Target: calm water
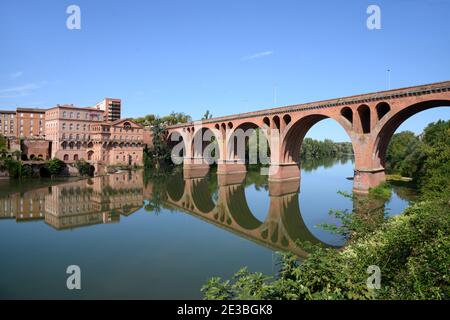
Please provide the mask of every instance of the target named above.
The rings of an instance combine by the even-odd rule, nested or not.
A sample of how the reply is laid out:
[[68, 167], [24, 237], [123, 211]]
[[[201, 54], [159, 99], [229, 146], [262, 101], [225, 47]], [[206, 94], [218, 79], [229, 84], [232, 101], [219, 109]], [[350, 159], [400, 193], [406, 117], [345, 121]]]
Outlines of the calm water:
[[[330, 209], [352, 209], [353, 205], [349, 199], [337, 194], [337, 190], [351, 192], [353, 167], [352, 160], [327, 160], [316, 163], [309, 162], [302, 165], [300, 193], [289, 191], [281, 195], [271, 195], [267, 179], [256, 170], [249, 171], [246, 176], [235, 176], [232, 181], [225, 181], [213, 173], [202, 179], [183, 179], [182, 172], [175, 171], [168, 177], [144, 177], [143, 172], [122, 173], [80, 181], [34, 181], [30, 182], [0, 181], [0, 298], [103, 298], [194, 299], [201, 298], [200, 287], [212, 276], [231, 277], [241, 266], [248, 266], [250, 270], [273, 274], [276, 270], [276, 250], [290, 250], [302, 258], [304, 251], [295, 243], [297, 239], [334, 246], [343, 245], [342, 239], [319, 228], [319, 224], [337, 222], [329, 214]], [[408, 205], [409, 191], [396, 188], [386, 207], [390, 215], [399, 213]], [[82, 277], [82, 289], [70, 291], [66, 287], [66, 268], [70, 265], [80, 265]]]

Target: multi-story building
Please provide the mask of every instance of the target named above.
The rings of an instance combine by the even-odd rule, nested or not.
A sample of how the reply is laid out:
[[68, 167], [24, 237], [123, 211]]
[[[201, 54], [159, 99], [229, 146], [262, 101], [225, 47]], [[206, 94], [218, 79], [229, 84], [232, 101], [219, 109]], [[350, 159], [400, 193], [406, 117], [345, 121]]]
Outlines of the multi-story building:
[[18, 144], [19, 138], [23, 138], [21, 142], [22, 159], [26, 160], [57, 158], [69, 163], [84, 159], [92, 163], [108, 165], [143, 165], [143, 145], [150, 140], [149, 130], [145, 131], [143, 127], [129, 119], [120, 119], [121, 99], [106, 98], [94, 107], [77, 107], [72, 104], [60, 105], [47, 109], [27, 108], [19, 108], [15, 111], [0, 111], [0, 132], [10, 138], [10, 143]]
[[44, 139], [45, 131], [45, 114], [46, 110], [37, 108], [17, 108], [16, 112], [15, 121], [15, 128], [16, 126], [15, 136], [21, 138]]
[[109, 98], [105, 98], [100, 102], [95, 105], [96, 109], [104, 111], [105, 121], [108, 122], [113, 122], [120, 119], [121, 117], [121, 99]]
[[138, 124], [129, 119], [120, 119], [111, 123], [102, 123], [94, 125], [93, 124], [91, 133], [93, 144], [93, 148], [88, 151], [88, 159], [111, 165], [143, 165], [143, 144], [144, 128]]
[[46, 123], [45, 126], [45, 138], [51, 142], [50, 151], [51, 158], [58, 158], [67, 162], [72, 162], [81, 159], [91, 160], [92, 156], [88, 155], [88, 150], [91, 146], [92, 142], [90, 134], [92, 125], [104, 122], [104, 115], [103, 111], [93, 108], [82, 108], [71, 105], [58, 105], [47, 110], [45, 114]]
[[72, 105], [59, 105], [55, 107], [48, 109], [45, 116], [46, 120], [45, 135], [47, 140], [51, 141], [51, 158], [58, 158], [66, 162], [72, 162], [83, 159], [92, 162], [109, 165], [143, 165], [143, 140], [144, 130], [142, 126], [128, 119], [117, 120], [113, 122], [105, 122], [103, 111], [95, 108], [79, 108]]
[[13, 137], [16, 135], [15, 128], [15, 124], [16, 112], [14, 111], [4, 111], [0, 110], [0, 134], [6, 137]]

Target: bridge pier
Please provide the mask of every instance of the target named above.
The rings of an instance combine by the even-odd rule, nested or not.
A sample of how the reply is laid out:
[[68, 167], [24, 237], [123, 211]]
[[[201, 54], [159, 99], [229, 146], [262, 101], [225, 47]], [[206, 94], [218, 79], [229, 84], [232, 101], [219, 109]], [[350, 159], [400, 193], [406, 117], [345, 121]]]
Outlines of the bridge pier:
[[203, 177], [207, 175], [209, 171], [209, 165], [205, 159], [201, 157], [185, 157], [183, 163], [183, 175], [185, 179], [199, 178]]
[[353, 188], [353, 192], [360, 194], [367, 194], [370, 188], [374, 188], [384, 182], [385, 182], [385, 168], [378, 168], [376, 169], [355, 169], [354, 172]]
[[246, 173], [247, 171], [246, 167], [245, 162], [237, 160], [222, 160], [218, 162], [218, 166], [217, 173], [218, 175], [233, 174]]
[[269, 172], [269, 181], [280, 182], [285, 182], [291, 180], [295, 180], [300, 181], [300, 167], [298, 163], [294, 162], [290, 162], [288, 163], [274, 163], [270, 165]]
[[300, 178], [298, 179], [292, 179], [285, 181], [270, 181], [269, 179], [269, 195], [272, 196], [278, 197], [279, 196], [283, 196], [289, 194], [294, 194], [299, 192], [300, 190]]

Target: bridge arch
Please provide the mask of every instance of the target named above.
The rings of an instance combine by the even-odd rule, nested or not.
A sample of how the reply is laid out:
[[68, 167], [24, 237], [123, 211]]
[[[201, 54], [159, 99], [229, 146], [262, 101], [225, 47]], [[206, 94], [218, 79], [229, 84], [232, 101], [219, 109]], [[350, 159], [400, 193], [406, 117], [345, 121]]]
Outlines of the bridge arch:
[[[212, 164], [219, 158], [222, 153], [220, 140], [221, 136], [221, 132], [217, 128], [201, 127], [195, 131], [193, 135], [191, 145], [192, 151], [191, 151], [194, 158], [203, 158], [208, 164]], [[233, 128], [232, 127], [231, 121], [228, 125], [229, 128]]]
[[353, 144], [351, 129], [351, 123], [348, 121], [340, 118], [318, 113], [306, 116], [294, 121], [289, 125], [286, 128], [281, 148], [281, 160], [287, 163], [299, 163], [300, 159], [300, 152], [302, 144], [306, 135], [311, 128], [319, 122], [326, 119], [331, 119], [338, 123], [342, 127], [349, 137]]
[[396, 130], [408, 119], [414, 115], [421, 112], [432, 108], [443, 107], [450, 107], [450, 100], [429, 100], [410, 105], [388, 116], [389, 112], [381, 119], [377, 126], [378, 129], [376, 137], [374, 141], [372, 157], [384, 168], [385, 164], [386, 154], [389, 143]]
[[[257, 130], [261, 130], [265, 138], [267, 156], [270, 156], [270, 141], [267, 124], [273, 124], [276, 120], [265, 117], [261, 123], [257, 122], [253, 122], [247, 121], [239, 124], [230, 132], [228, 137], [226, 137], [226, 141], [227, 158], [230, 159], [243, 161], [248, 162], [249, 158], [249, 154], [246, 151], [245, 147], [248, 143], [251, 137], [255, 135]], [[260, 143], [257, 144], [258, 147], [257, 154], [259, 159], [261, 155], [259, 148], [264, 146]], [[262, 136], [258, 135], [257, 139]]]
[[167, 144], [171, 153], [172, 161], [177, 164], [181, 164], [183, 161], [183, 159], [186, 155], [189, 142], [188, 135], [186, 131], [177, 130], [169, 133], [167, 137]]

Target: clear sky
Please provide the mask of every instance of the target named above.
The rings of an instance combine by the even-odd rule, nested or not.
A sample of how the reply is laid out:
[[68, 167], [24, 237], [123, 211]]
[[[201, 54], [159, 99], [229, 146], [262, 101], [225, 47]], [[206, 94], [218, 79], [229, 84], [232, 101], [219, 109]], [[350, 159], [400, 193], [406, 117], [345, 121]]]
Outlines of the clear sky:
[[[450, 0], [371, 0], [288, 1], [280, 0], [145, 0], [112, 1], [100, 0], [44, 0], [38, 1], [0, 0], [0, 109], [13, 109], [18, 106], [49, 107], [59, 103], [72, 103], [79, 106], [92, 105], [105, 97], [117, 97], [123, 100], [123, 116], [138, 116], [150, 113], [163, 115], [175, 110], [187, 113], [199, 120], [207, 108], [216, 116], [337, 97], [388, 89], [387, 69], [391, 70], [390, 88], [450, 80]], [[412, 118], [401, 128], [420, 132], [426, 123], [442, 118], [450, 120], [450, 107], [427, 111]], [[328, 137], [337, 140], [349, 140], [343, 131], [329, 119], [315, 126], [308, 135], [321, 139]], [[66, 26], [67, 6], [77, 4], [81, 10], [81, 30], [69, 30]], [[381, 30], [369, 30], [366, 25], [367, 6], [377, 4], [381, 10]]]

